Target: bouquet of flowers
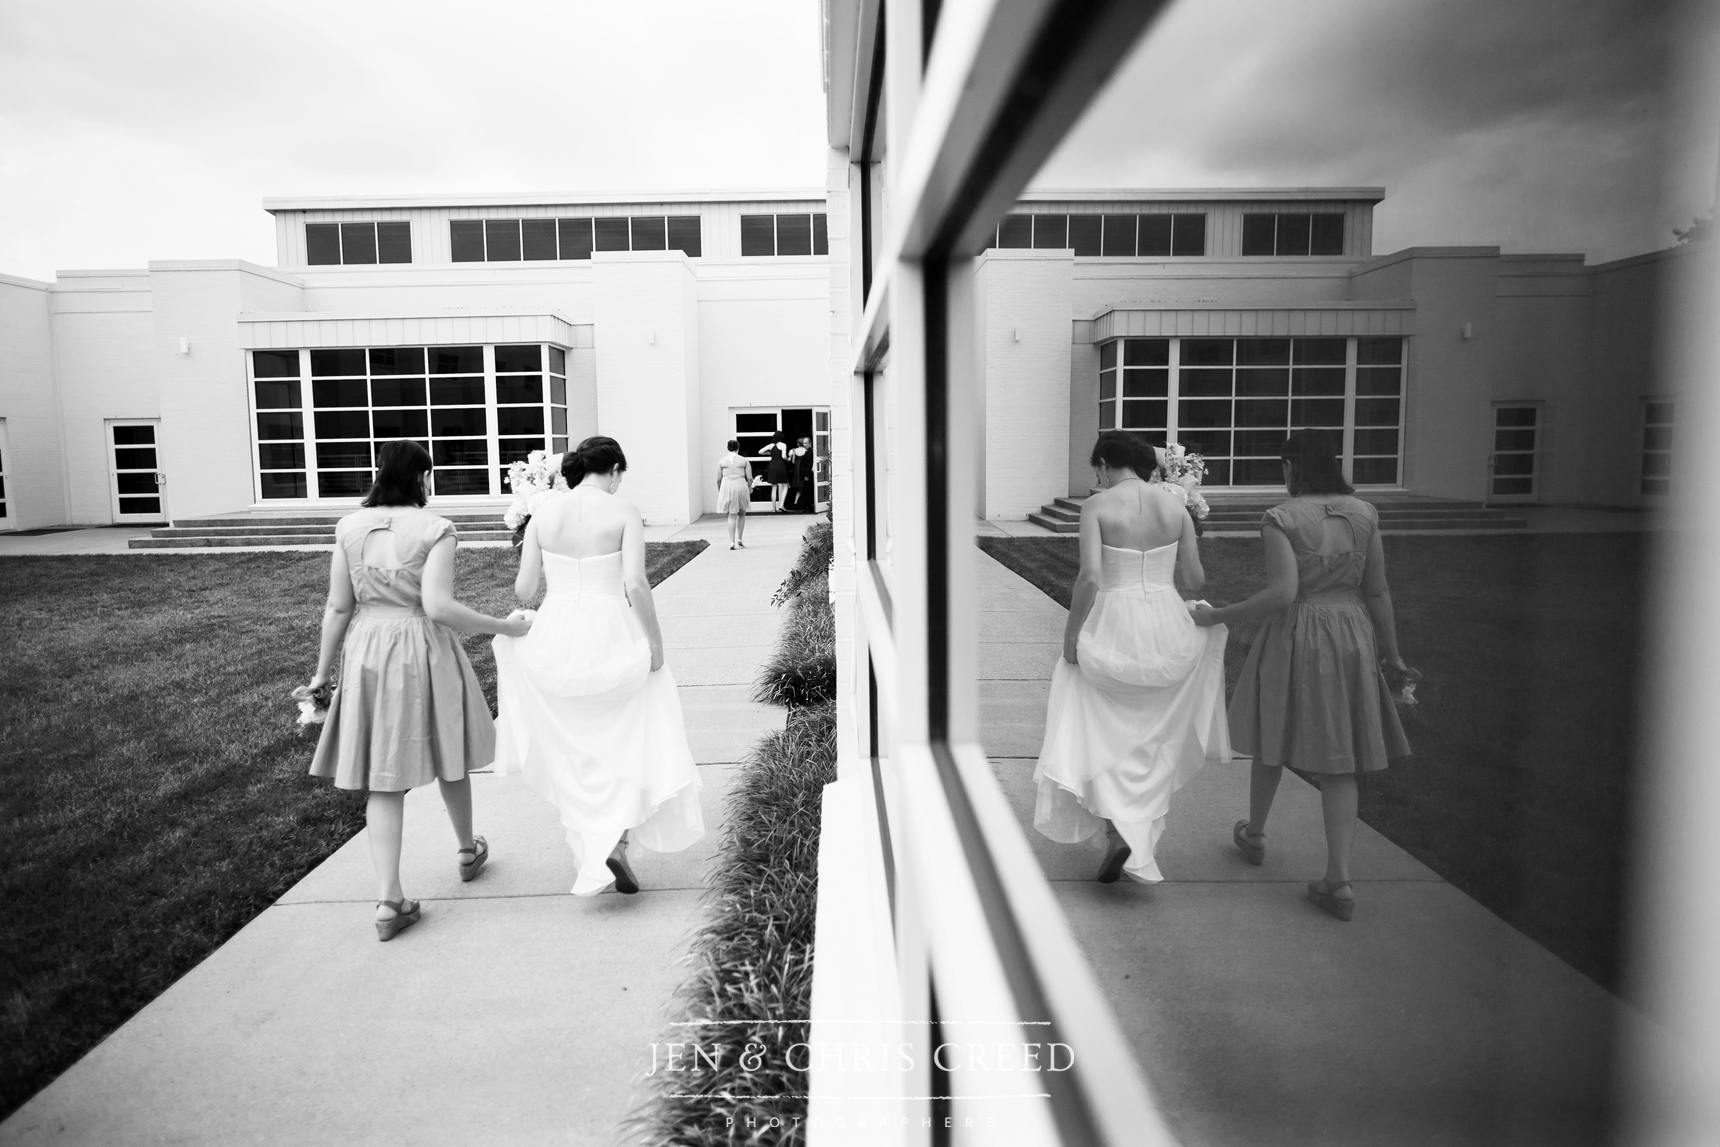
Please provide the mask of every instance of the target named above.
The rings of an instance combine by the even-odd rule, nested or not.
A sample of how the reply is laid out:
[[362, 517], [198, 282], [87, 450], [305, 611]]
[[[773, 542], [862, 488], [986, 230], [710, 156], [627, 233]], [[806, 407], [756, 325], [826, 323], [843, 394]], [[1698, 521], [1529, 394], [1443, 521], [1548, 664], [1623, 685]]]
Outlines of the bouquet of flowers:
[[1159, 482], [1177, 491], [1198, 523], [1209, 515], [1209, 506], [1200, 492], [1200, 484], [1206, 473], [1206, 465], [1202, 455], [1189, 453], [1179, 443], [1163, 447]]
[[523, 541], [524, 531], [534, 509], [550, 492], [567, 488], [561, 469], [563, 455], [538, 450], [530, 452], [525, 461], [510, 462], [505, 480], [515, 498], [503, 517], [504, 523], [514, 531], [514, 544], [518, 547]]
[[308, 685], [302, 685], [293, 689], [290, 695], [298, 704], [299, 713], [297, 724], [302, 732], [326, 722], [327, 715], [336, 687], [332, 682], [325, 682], [314, 689]]
[[1401, 709], [1417, 706], [1416, 689], [1423, 676], [1419, 670], [1409, 667], [1400, 671], [1385, 663], [1382, 658], [1381, 666], [1393, 695], [1394, 700]]

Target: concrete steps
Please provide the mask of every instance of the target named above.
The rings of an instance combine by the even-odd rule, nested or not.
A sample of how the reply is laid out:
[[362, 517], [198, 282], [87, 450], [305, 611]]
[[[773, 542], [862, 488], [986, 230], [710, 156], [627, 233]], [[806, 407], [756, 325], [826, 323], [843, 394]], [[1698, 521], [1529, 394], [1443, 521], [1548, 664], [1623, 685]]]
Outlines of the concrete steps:
[[[128, 544], [130, 549], [242, 548], [271, 548], [301, 546], [328, 546], [334, 543], [336, 522], [349, 510], [325, 515], [289, 516], [240, 516], [182, 520], [174, 525], [153, 530], [148, 537], [131, 539]], [[512, 539], [512, 532], [495, 513], [456, 513], [441, 514], [454, 524], [462, 541], [506, 541]]]
[[[1506, 531], [1527, 529], [1525, 520], [1510, 517], [1505, 511], [1484, 506], [1480, 503], [1399, 495], [1364, 497], [1377, 508], [1382, 532], [1439, 530], [1452, 531]], [[1202, 526], [1207, 531], [1255, 531], [1264, 512], [1284, 499], [1227, 498], [1209, 491], [1207, 495], [1210, 511]], [[1029, 521], [1060, 534], [1076, 534], [1079, 527], [1079, 511], [1087, 495], [1060, 497], [1027, 515]]]

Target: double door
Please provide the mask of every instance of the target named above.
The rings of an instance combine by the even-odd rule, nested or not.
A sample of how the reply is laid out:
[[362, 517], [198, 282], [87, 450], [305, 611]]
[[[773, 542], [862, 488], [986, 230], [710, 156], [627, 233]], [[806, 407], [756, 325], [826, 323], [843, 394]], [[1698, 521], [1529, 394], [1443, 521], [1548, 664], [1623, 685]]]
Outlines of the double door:
[[830, 411], [826, 407], [748, 407], [733, 410], [733, 435], [739, 443], [739, 453], [749, 459], [754, 483], [751, 490], [751, 512], [773, 512], [773, 492], [768, 480], [769, 456], [762, 454], [779, 433], [785, 435], [792, 447], [805, 437], [811, 440], [813, 452], [814, 509], [821, 513], [829, 508], [831, 495]]

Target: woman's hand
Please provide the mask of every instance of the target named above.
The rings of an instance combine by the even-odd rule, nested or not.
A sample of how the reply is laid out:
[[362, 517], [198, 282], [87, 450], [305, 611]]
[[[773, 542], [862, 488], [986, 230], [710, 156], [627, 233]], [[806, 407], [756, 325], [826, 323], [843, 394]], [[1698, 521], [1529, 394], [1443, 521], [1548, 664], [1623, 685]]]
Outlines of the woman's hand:
[[1383, 664], [1389, 669], [1401, 673], [1406, 673], [1410, 672], [1409, 668], [1403, 660], [1401, 656], [1394, 656], [1381, 659]]
[[1064, 660], [1073, 665], [1078, 665], [1078, 661], [1077, 640], [1066, 639], [1064, 643], [1063, 656]]
[[329, 679], [328, 674], [321, 672], [317, 672], [311, 679], [306, 690], [313, 692], [327, 684]]
[[503, 635], [515, 638], [525, 637], [529, 632], [535, 619], [535, 611], [525, 610], [514, 610], [504, 621]]
[[1195, 607], [1191, 612], [1191, 617], [1197, 626], [1204, 627], [1210, 627], [1221, 623], [1217, 610], [1209, 605], [1204, 604]]
[[661, 669], [665, 663], [664, 649], [659, 645], [653, 645], [651, 653], [651, 663], [650, 668], [651, 672], [655, 672]]

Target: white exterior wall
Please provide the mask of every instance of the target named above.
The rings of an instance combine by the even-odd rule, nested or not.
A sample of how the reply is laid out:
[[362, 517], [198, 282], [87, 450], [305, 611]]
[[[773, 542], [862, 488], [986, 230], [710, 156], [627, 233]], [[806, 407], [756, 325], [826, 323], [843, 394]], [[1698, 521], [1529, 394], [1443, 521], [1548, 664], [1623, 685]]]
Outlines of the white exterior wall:
[[686, 523], [698, 515], [703, 504], [696, 500], [698, 447], [694, 440], [698, 410], [698, 336], [696, 282], [689, 262], [678, 252], [600, 253], [593, 258], [598, 297], [595, 334], [597, 415], [600, 432], [619, 441], [628, 457], [629, 469], [623, 489], [651, 524]]
[[152, 358], [153, 315], [148, 271], [61, 272], [50, 296], [55, 379], [65, 455], [66, 513], [69, 524], [98, 525], [113, 522], [114, 511], [109, 472], [107, 422], [114, 419], [152, 419], [160, 417], [159, 393]]
[[985, 373], [984, 448], [985, 455], [984, 512], [988, 519], [1019, 520], [1065, 492], [1068, 478], [1070, 333], [1069, 311], [1074, 259], [1067, 250], [991, 250], [976, 261], [978, 317]]
[[733, 410], [750, 407], [815, 407], [831, 405], [829, 374], [829, 261], [826, 257], [788, 258], [700, 266], [698, 319], [700, 352], [699, 377], [702, 406], [696, 453], [700, 493], [694, 504], [703, 512], [716, 512], [715, 467], [734, 429]]
[[[168, 511], [175, 518], [211, 516], [245, 510], [255, 502], [252, 408], [248, 385], [243, 333], [237, 317], [241, 312], [274, 312], [300, 309], [301, 287], [277, 271], [235, 261], [152, 262], [149, 275], [155, 316], [150, 353], [160, 392], [160, 463], [167, 480]], [[181, 338], [190, 340], [190, 353], [178, 352]]]
[[55, 385], [50, 310], [50, 285], [0, 274], [0, 344], [7, 351], [0, 359], [0, 416], [7, 428], [6, 528], [23, 529], [59, 524], [67, 520], [64, 453]]

